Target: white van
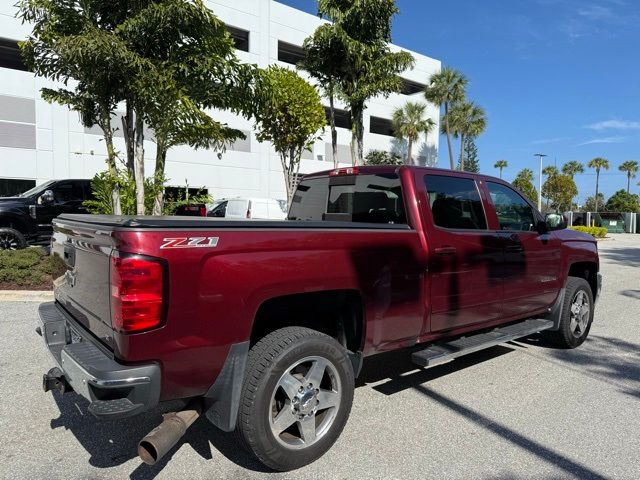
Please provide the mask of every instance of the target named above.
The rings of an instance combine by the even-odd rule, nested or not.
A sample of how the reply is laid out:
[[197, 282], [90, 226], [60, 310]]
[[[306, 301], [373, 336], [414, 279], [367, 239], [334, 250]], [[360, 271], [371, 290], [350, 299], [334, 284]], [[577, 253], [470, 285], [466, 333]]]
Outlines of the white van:
[[250, 198], [238, 198], [224, 199], [214, 205], [207, 215], [209, 217], [218, 217], [240, 219], [275, 219], [282, 220], [286, 218], [286, 214], [281, 207], [279, 201], [274, 199], [252, 197]]

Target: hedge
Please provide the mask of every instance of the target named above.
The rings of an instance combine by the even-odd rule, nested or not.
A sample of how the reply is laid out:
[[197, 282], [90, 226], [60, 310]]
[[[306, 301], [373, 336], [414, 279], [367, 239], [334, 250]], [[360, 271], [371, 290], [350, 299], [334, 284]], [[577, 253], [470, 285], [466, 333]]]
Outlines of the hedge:
[[597, 238], [603, 238], [607, 235], [608, 231], [605, 227], [600, 227], [578, 226], [572, 226], [571, 229], [589, 234]]
[[17, 289], [24, 289], [28, 288], [41, 289], [48, 289], [52, 287], [53, 279], [63, 274], [65, 270], [64, 262], [57, 256], [50, 256], [41, 248], [28, 248], [20, 250], [0, 250], [0, 288]]

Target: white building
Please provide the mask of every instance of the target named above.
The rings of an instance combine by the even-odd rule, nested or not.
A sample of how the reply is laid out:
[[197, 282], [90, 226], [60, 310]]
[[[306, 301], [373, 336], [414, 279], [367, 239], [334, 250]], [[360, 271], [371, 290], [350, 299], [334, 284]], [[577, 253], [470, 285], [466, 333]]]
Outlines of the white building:
[[[59, 105], [46, 103], [39, 95], [40, 88], [52, 84], [24, 70], [15, 42], [26, 37], [31, 29], [15, 18], [16, 11], [15, 2], [1, 1], [0, 6], [0, 196], [20, 191], [50, 179], [69, 178], [89, 178], [105, 168], [105, 148], [98, 128], [86, 129], [81, 124], [77, 113]], [[168, 153], [166, 172], [169, 185], [184, 186], [185, 182], [194, 187], [205, 187], [216, 198], [238, 196], [286, 197], [279, 159], [270, 144], [258, 142], [253, 134], [251, 121], [226, 112], [213, 112], [214, 118], [247, 132], [247, 140], [237, 142], [219, 160], [214, 152], [181, 147], [172, 148]], [[238, 58], [265, 67], [271, 63], [293, 68], [301, 53], [300, 46], [322, 21], [317, 17], [270, 0], [205, 0], [205, 2], [228, 27], [236, 43]], [[401, 152], [404, 148], [391, 136], [390, 120], [393, 109], [409, 101], [424, 101], [421, 92], [429, 76], [440, 69], [440, 62], [412, 51], [416, 66], [402, 75], [405, 80], [404, 92], [385, 98], [375, 98], [368, 102], [364, 118], [365, 135], [364, 139], [365, 153], [372, 149]], [[304, 154], [300, 170], [305, 173], [333, 168], [329, 130], [327, 126], [323, 139], [314, 144], [313, 151]], [[350, 132], [346, 112], [337, 112], [339, 161], [350, 165]], [[414, 150], [421, 164], [435, 164], [437, 157], [439, 129], [435, 128]], [[153, 142], [146, 142], [146, 173], [153, 172], [154, 148]], [[429, 105], [427, 114], [439, 125], [439, 109]], [[122, 153], [125, 149], [121, 132], [117, 132], [116, 146]]]

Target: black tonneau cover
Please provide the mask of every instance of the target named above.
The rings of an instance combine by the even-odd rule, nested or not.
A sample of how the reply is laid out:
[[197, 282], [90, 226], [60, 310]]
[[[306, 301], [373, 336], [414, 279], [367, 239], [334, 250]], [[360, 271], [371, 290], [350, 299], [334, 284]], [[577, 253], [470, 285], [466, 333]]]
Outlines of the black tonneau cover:
[[125, 216], [78, 214], [62, 214], [54, 221], [61, 221], [65, 223], [80, 223], [106, 227], [110, 229], [144, 229], [148, 228], [161, 229], [221, 229], [230, 228], [253, 229], [318, 229], [371, 230], [411, 230], [409, 226], [404, 224], [366, 223], [335, 221], [309, 221], [287, 220], [243, 220], [197, 217], [169, 216]]

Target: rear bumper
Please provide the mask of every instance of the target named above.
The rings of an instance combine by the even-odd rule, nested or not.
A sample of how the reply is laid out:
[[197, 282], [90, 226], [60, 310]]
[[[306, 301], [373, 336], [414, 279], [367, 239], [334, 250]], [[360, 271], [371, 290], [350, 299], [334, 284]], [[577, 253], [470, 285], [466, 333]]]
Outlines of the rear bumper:
[[[81, 327], [75, 324], [65, 312], [53, 302], [42, 303], [39, 308], [40, 326], [39, 331], [58, 368], [56, 376], [61, 372], [64, 381], [90, 402], [89, 411], [98, 418], [105, 419], [125, 418], [136, 415], [153, 407], [158, 404], [160, 394], [161, 378], [160, 366], [154, 363], [132, 366], [120, 364], [106, 351], [98, 345], [96, 340]], [[45, 376], [43, 384], [46, 391], [51, 383], [51, 372]]]

